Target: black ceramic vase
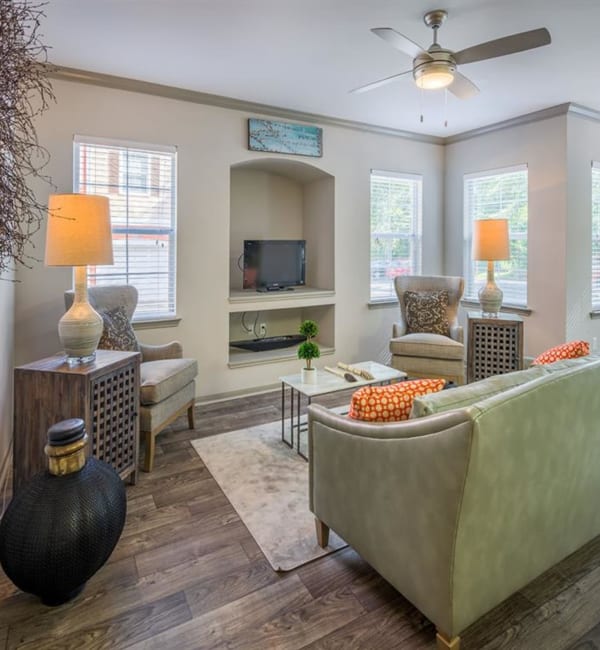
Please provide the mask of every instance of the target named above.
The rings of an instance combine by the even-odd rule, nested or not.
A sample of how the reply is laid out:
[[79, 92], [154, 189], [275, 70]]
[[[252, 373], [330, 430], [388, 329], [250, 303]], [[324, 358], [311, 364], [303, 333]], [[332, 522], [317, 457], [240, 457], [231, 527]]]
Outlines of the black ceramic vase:
[[87, 580], [97, 572], [110, 556], [122, 532], [126, 513], [126, 497], [125, 488], [117, 473], [106, 463], [97, 459], [84, 457], [87, 438], [83, 420], [71, 419], [60, 422], [49, 429], [46, 450], [50, 470], [37, 474], [16, 493], [0, 522], [0, 562], [6, 574], [21, 590], [38, 596], [44, 604], [52, 606], [59, 605], [75, 597], [83, 588]]

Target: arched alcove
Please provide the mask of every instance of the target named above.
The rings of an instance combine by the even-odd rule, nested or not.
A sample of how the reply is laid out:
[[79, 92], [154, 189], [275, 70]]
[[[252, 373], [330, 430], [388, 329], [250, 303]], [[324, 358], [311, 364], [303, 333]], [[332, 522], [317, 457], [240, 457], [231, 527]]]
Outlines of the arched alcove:
[[[334, 241], [335, 227], [335, 180], [332, 175], [309, 163], [285, 158], [261, 157], [231, 165], [230, 173], [230, 341], [262, 336], [260, 329], [247, 328], [257, 320], [265, 325], [268, 336], [297, 333], [299, 323], [306, 318], [318, 320], [321, 330], [320, 342], [327, 348], [333, 348], [334, 331], [335, 251]], [[302, 239], [306, 241], [306, 286], [287, 292], [260, 294], [253, 290], [242, 290], [242, 259], [244, 240], [257, 240], [262, 239]], [[286, 349], [264, 355], [260, 353], [239, 355], [232, 347], [230, 353], [230, 367], [287, 358], [295, 354], [295, 350]]]
[[232, 165], [230, 175], [230, 289], [239, 291], [242, 287], [242, 275], [238, 263], [243, 250], [243, 240], [248, 239], [306, 239], [306, 283], [309, 288], [334, 290], [334, 177], [313, 165], [295, 160], [272, 158], [261, 158]]

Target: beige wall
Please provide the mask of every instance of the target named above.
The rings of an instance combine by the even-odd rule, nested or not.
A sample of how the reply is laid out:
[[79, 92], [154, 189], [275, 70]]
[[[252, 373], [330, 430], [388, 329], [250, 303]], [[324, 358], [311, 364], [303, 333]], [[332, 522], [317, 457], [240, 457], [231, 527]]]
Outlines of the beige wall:
[[[177, 338], [183, 342], [185, 354], [199, 359], [198, 395], [205, 396], [274, 384], [278, 376], [297, 371], [298, 361], [235, 369], [228, 369], [230, 238], [230, 167], [241, 162], [260, 159], [265, 155], [246, 150], [247, 113], [69, 82], [55, 81], [54, 86], [58, 102], [43, 117], [38, 126], [39, 141], [50, 150], [51, 160], [48, 170], [60, 192], [72, 191], [72, 139], [74, 134], [88, 135], [178, 146], [178, 175], [177, 310], [182, 319], [177, 328], [145, 330], [138, 334], [146, 342], [162, 342]], [[424, 180], [424, 229], [423, 273], [439, 273], [443, 271], [442, 218], [444, 152], [442, 146], [326, 125], [324, 129], [324, 155], [321, 159], [304, 160], [335, 177], [335, 358], [388, 360], [387, 346], [397, 307], [369, 309], [369, 174], [372, 168], [423, 174]], [[62, 292], [71, 285], [70, 269], [47, 268], [36, 262], [31, 270], [20, 270], [16, 301], [16, 358], [19, 363], [37, 359], [60, 349], [55, 327], [62, 312]], [[35, 238], [38, 253], [42, 255], [45, 232], [44, 227]], [[38, 197], [45, 202], [48, 194]]]
[[569, 114], [567, 118], [567, 132], [568, 198], [567, 227], [567, 267], [566, 318], [567, 340], [584, 339], [591, 343], [595, 337], [600, 346], [600, 320], [590, 319], [591, 303], [591, 161], [600, 161], [600, 122]]
[[0, 277], [0, 312], [2, 316], [2, 326], [0, 330], [0, 389], [0, 514], [2, 510], [2, 497], [5, 481], [8, 477], [10, 465], [9, 453], [12, 436], [12, 381], [14, 330], [14, 310], [15, 286], [10, 277]]
[[565, 302], [567, 254], [566, 247], [567, 166], [566, 161], [567, 139], [567, 116], [560, 116], [545, 120], [504, 129], [475, 137], [446, 146], [445, 205], [444, 241], [447, 273], [459, 275], [463, 274], [463, 179], [465, 174], [501, 168], [524, 163], [528, 165], [529, 198], [528, 227], [528, 305], [532, 312], [525, 320], [525, 355], [533, 356], [551, 346], [566, 341], [566, 306]]

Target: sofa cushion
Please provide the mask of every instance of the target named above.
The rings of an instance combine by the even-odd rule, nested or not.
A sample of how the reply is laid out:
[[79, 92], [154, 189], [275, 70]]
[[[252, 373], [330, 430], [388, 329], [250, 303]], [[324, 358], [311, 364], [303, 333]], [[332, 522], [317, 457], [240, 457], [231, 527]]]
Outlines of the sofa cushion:
[[182, 359], [171, 359], [145, 362], [140, 365], [141, 389], [140, 402], [145, 405], [158, 403], [169, 397], [191, 382], [197, 374], [197, 363], [195, 359], [184, 358]]
[[590, 347], [588, 342], [581, 340], [566, 343], [550, 348], [538, 356], [532, 363], [532, 365], [540, 365], [547, 364], [564, 359], [571, 359], [589, 355], [590, 351]]
[[394, 355], [442, 359], [462, 359], [464, 354], [464, 345], [444, 335], [429, 333], [415, 333], [396, 338], [390, 340], [390, 350]]
[[98, 349], [125, 351], [139, 351], [138, 343], [133, 329], [128, 317], [126, 310], [123, 306], [118, 306], [108, 310], [102, 310], [99, 312], [103, 320], [103, 330], [102, 335], [98, 344]]
[[447, 290], [431, 291], [407, 291], [404, 294], [405, 317], [407, 326], [407, 333], [429, 333], [449, 336], [450, 326], [447, 313], [449, 302], [449, 294]]
[[410, 417], [415, 418], [469, 406], [477, 402], [548, 374], [546, 367], [540, 366], [521, 371], [492, 376], [485, 379], [436, 394], [419, 396], [414, 400]]
[[445, 379], [419, 379], [417, 380], [406, 381], [384, 386], [366, 386], [356, 391], [352, 396], [350, 407], [349, 416], [355, 419], [372, 422], [389, 422], [409, 419], [413, 401], [416, 396], [442, 390], [446, 384]]

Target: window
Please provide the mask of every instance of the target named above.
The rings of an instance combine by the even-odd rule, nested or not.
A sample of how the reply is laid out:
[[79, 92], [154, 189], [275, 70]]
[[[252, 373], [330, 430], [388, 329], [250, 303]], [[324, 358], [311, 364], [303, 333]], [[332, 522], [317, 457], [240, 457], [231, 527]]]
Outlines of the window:
[[126, 188], [129, 193], [136, 194], [149, 195], [151, 190], [151, 180], [149, 179], [150, 169], [150, 156], [145, 153], [136, 152], [127, 150], [119, 153], [119, 187]]
[[510, 260], [495, 262], [495, 281], [503, 292], [503, 304], [523, 307], [527, 307], [527, 245], [528, 211], [528, 173], [525, 164], [505, 169], [466, 175], [464, 181], [464, 239], [465, 299], [478, 301], [478, 290], [485, 284], [487, 277], [487, 264], [484, 260], [475, 262], [472, 258], [472, 224], [475, 219], [498, 218], [505, 218], [509, 220]]
[[76, 136], [74, 146], [74, 191], [79, 193], [105, 195], [110, 201], [114, 257], [114, 266], [88, 266], [88, 282], [90, 286], [127, 283], [136, 286], [139, 296], [135, 317], [138, 320], [175, 316], [176, 242], [176, 148], [109, 141]]
[[370, 211], [371, 233], [370, 291], [371, 300], [383, 300], [396, 297], [393, 281], [396, 276], [420, 274], [421, 270], [422, 176], [380, 171], [371, 171]]
[[600, 311], [600, 163], [592, 162], [592, 195], [591, 199], [592, 203], [592, 309], [595, 311]]

